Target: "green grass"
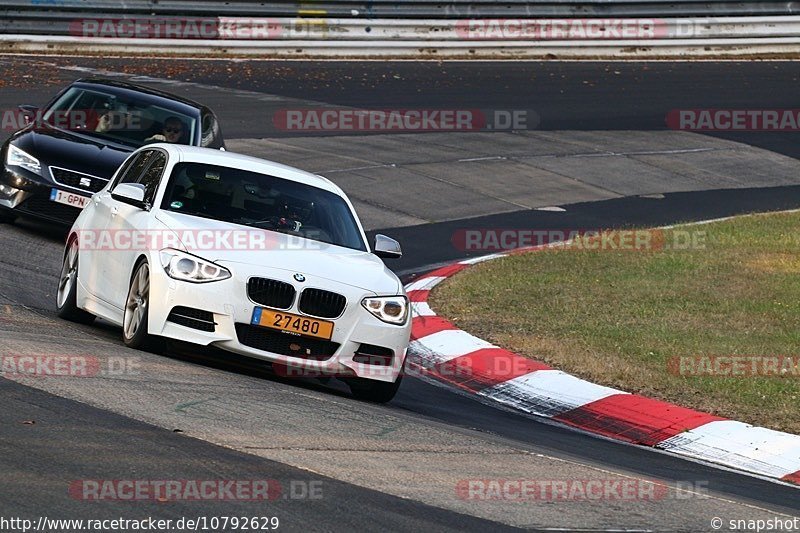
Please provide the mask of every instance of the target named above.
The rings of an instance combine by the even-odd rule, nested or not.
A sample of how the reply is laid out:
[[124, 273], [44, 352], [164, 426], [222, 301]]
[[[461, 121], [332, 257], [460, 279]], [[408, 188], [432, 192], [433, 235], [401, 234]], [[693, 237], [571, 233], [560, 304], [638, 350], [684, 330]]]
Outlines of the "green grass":
[[431, 295], [432, 308], [468, 331], [494, 343], [592, 381], [744, 421], [800, 434], [800, 375], [719, 377], [678, 376], [668, 372], [668, 360], [680, 356], [800, 356], [800, 213], [750, 216], [701, 226], [685, 226], [679, 230], [706, 233], [703, 249], [627, 251], [556, 249], [513, 256], [477, 265], [441, 284]]

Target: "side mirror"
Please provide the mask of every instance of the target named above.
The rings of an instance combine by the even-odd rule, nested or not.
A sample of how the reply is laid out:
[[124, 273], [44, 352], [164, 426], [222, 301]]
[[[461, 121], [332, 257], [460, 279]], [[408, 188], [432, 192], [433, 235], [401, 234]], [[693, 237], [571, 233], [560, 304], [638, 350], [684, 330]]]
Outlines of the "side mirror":
[[31, 123], [36, 117], [39, 111], [39, 107], [34, 105], [25, 104], [17, 106], [21, 112], [27, 123]]
[[124, 183], [116, 186], [111, 195], [114, 199], [134, 206], [147, 211], [150, 208], [144, 200], [145, 194], [145, 185], [134, 183]]
[[402, 257], [402, 250], [400, 244], [395, 240], [381, 234], [377, 234], [375, 237], [375, 241], [373, 253], [379, 257], [390, 259], [396, 259]]

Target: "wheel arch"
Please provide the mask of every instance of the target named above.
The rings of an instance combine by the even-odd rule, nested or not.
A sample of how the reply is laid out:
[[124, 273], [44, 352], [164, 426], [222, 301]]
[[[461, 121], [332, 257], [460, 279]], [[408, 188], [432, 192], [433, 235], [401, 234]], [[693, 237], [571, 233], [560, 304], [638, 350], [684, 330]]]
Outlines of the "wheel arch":
[[135, 275], [140, 265], [144, 262], [148, 262], [149, 267], [149, 262], [146, 254], [142, 253], [136, 259], [133, 263], [133, 266], [130, 273], [128, 287], [133, 282], [133, 278]]

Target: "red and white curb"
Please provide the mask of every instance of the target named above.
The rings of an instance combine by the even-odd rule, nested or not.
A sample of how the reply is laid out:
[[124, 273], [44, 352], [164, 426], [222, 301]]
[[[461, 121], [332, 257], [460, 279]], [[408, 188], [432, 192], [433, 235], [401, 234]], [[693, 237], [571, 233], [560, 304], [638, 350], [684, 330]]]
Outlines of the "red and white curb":
[[[463, 261], [434, 270], [406, 286], [412, 309], [412, 341], [409, 347], [409, 362], [418, 372], [482, 397], [521, 411], [612, 439], [664, 450], [678, 455], [800, 485], [800, 436], [738, 422], [592, 383], [493, 345], [459, 329], [445, 319], [436, 315], [427, 302], [429, 292], [435, 285], [476, 263], [510, 255], [501, 253]], [[511, 253], [534, 250], [525, 248]]]

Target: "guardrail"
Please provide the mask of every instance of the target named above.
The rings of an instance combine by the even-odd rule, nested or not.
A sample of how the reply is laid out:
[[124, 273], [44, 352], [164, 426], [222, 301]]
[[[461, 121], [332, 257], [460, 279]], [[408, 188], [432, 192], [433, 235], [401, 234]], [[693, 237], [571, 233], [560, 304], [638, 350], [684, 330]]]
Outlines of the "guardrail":
[[[237, 0], [224, 3], [207, 0], [128, 0], [122, 3], [108, 0], [6, 0], [0, 15], [0, 52], [125, 53], [168, 55], [346, 57], [542, 58], [547, 57], [587, 58], [706, 56], [797, 55], [800, 50], [800, 14], [800, 2], [739, 2], [676, 0], [670, 2], [601, 0], [578, 2], [572, 0], [479, 2], [451, 1], [448, 5], [424, 0], [393, 0], [286, 3]], [[736, 13], [740, 16], [691, 16], [694, 12]], [[436, 12], [441, 18], [414, 18]], [[349, 14], [341, 17], [330, 16], [331, 11]], [[293, 16], [272, 16], [291, 12]], [[615, 16], [599, 16], [604, 11]], [[404, 18], [395, 17], [401, 10]]]
[[[277, 41], [286, 40], [387, 42], [422, 41], [430, 42], [498, 43], [517, 41], [532, 44], [557, 41], [584, 42], [588, 41], [619, 40], [653, 41], [652, 45], [657, 47], [656, 41], [673, 39], [800, 38], [800, 17], [729, 17], [714, 19], [567, 19], [488, 19], [440, 20], [367, 20], [288, 18], [197, 17], [126, 18], [83, 17], [51, 24], [48, 32], [36, 24], [19, 28], [19, 34], [69, 36], [86, 43], [105, 42], [111, 39], [128, 39], [132, 41], [164, 40]], [[230, 41], [224, 45], [237, 46]]]
[[436, 19], [484, 17], [500, 18], [509, 17], [535, 18], [540, 17], [703, 17], [770, 15], [788, 15], [800, 13], [800, 6], [797, 2], [706, 0], [497, 0], [480, 1], [466, 0], [437, 1], [433, 0], [341, 0], [337, 1], [311, 0], [303, 2], [268, 2], [256, 0], [100, 0], [4, 0], [0, 18], [34, 17], [38, 13], [53, 19], [62, 16], [74, 16], [75, 12], [114, 14], [137, 16], [143, 15], [208, 16], [289, 17], [302, 16], [320, 16], [330, 18], [415, 18]]

